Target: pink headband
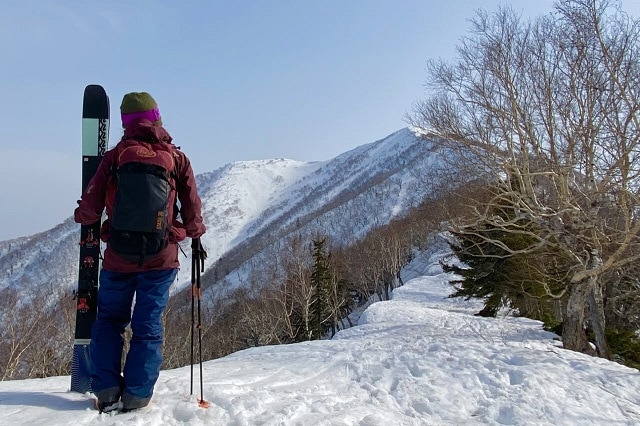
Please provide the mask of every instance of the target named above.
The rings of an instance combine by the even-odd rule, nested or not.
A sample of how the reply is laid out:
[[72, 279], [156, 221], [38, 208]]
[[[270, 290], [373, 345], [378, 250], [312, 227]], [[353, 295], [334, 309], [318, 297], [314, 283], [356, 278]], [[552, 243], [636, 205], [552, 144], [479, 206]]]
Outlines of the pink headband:
[[152, 122], [155, 122], [161, 119], [160, 113], [157, 107], [152, 110], [139, 112], [121, 114], [122, 123], [123, 127], [128, 127], [132, 123], [140, 119], [146, 119]]

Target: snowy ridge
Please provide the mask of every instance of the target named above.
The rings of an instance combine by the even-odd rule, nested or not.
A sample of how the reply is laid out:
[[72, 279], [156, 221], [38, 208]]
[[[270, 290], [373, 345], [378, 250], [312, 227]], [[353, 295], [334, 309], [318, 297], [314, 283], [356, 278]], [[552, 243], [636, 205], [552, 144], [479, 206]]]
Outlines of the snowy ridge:
[[[201, 238], [210, 257], [202, 284], [209, 287], [214, 285], [213, 263], [219, 259], [225, 261], [218, 271], [238, 278], [240, 284], [247, 270], [247, 262], [260, 263], [267, 252], [293, 233], [308, 237], [320, 232], [334, 238], [343, 245], [356, 240], [373, 227], [384, 224], [416, 205], [432, 190], [418, 178], [439, 159], [431, 150], [431, 144], [419, 138], [410, 129], [403, 129], [387, 137], [347, 152], [331, 160], [322, 162], [307, 162], [282, 159], [236, 162], [196, 177], [203, 204], [203, 216], [209, 231]], [[18, 289], [48, 285], [71, 292], [76, 284], [78, 225], [68, 218], [64, 223], [48, 231], [28, 237], [0, 242], [0, 289], [10, 287]], [[181, 266], [174, 292], [188, 286], [191, 272], [190, 241], [184, 241], [183, 248], [187, 256], [180, 255]]]
[[26, 237], [0, 242], [0, 291], [13, 285], [24, 291], [24, 286], [37, 286], [55, 290], [68, 287], [69, 282], [75, 281], [77, 274], [78, 252], [79, 226], [70, 218], [50, 230]]
[[[310, 240], [316, 234], [327, 235], [340, 244], [347, 244], [356, 240], [373, 227], [386, 224], [396, 216], [419, 204], [433, 189], [418, 178], [439, 161], [439, 156], [433, 153], [431, 143], [419, 139], [406, 128], [379, 141], [359, 147], [325, 163], [311, 163], [316, 169], [286, 188], [287, 197], [281, 202], [266, 207], [258, 219], [246, 226], [247, 231], [239, 245], [220, 259], [218, 276], [223, 276], [233, 272], [228, 281], [232, 288], [242, 284], [253, 264], [263, 264], [283, 242], [288, 237], [295, 234]], [[214, 285], [210, 274], [205, 276], [205, 288]]]
[[208, 232], [212, 237], [209, 246], [215, 251], [208, 253], [216, 258], [244, 239], [252, 231], [246, 229], [257, 220], [265, 209], [287, 201], [287, 189], [301, 178], [316, 168], [318, 164], [282, 159], [256, 161], [235, 162], [223, 167], [217, 178], [210, 181], [209, 185], [201, 187], [200, 192], [204, 207], [203, 214]]
[[206, 425], [423, 425], [632, 425], [640, 423], [640, 372], [612, 362], [561, 349], [553, 334], [542, 330], [540, 322], [521, 318], [482, 318], [471, 315], [479, 308], [478, 303], [445, 298], [452, 291], [448, 283], [452, 276], [442, 272], [437, 262], [439, 255], [421, 255], [402, 273], [407, 283], [393, 292], [393, 301], [374, 303], [364, 312], [360, 325], [339, 332], [334, 339], [286, 345], [251, 348], [204, 364], [204, 398], [212, 403], [209, 409], [198, 408], [194, 396], [189, 395], [190, 367], [162, 371], [150, 406], [137, 412], [116, 415], [100, 414], [91, 408], [90, 396], [68, 392], [69, 377], [0, 382], [0, 419], [12, 425], [39, 424], [44, 418], [49, 425]]

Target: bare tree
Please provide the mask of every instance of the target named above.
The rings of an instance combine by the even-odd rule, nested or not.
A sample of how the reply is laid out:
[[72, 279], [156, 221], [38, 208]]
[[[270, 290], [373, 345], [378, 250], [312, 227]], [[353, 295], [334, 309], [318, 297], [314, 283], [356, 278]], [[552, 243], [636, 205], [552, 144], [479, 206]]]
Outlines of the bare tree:
[[283, 302], [282, 306], [290, 312], [288, 327], [291, 333], [291, 337], [296, 341], [313, 339], [313, 315], [312, 308], [315, 302], [315, 290], [311, 281], [310, 254], [310, 249], [304, 242], [303, 237], [297, 236], [289, 239], [289, 244], [283, 257], [283, 267], [285, 274], [282, 289]]
[[[577, 351], [592, 352], [585, 333], [587, 322], [594, 328], [598, 355], [610, 357], [604, 334], [603, 279], [606, 274], [638, 260], [640, 222], [638, 218], [640, 117], [639, 24], [620, 10], [615, 0], [562, 0], [556, 3], [555, 13], [525, 22], [508, 6], [492, 14], [480, 10], [471, 22], [472, 32], [458, 47], [458, 59], [454, 64], [439, 60], [429, 62], [431, 97], [416, 106], [412, 122], [427, 134], [439, 138], [440, 146], [456, 153], [458, 165], [500, 188], [486, 204], [476, 206], [473, 220], [455, 224], [456, 232], [475, 234], [506, 251], [506, 255], [545, 251], [559, 254], [570, 263], [563, 279], [566, 284], [563, 290], [549, 295], [558, 298], [568, 295], [563, 332], [564, 347]], [[514, 250], [497, 240], [486, 238], [491, 233], [476, 233], [477, 228], [525, 235], [533, 242], [527, 247]], [[509, 219], [494, 213], [507, 208], [514, 215]]]
[[11, 288], [4, 289], [0, 295], [0, 380], [19, 379], [67, 374], [70, 368], [71, 358], [69, 349], [72, 345], [73, 307], [70, 298], [65, 296], [62, 291], [54, 288], [37, 287], [32, 289], [19, 291]]

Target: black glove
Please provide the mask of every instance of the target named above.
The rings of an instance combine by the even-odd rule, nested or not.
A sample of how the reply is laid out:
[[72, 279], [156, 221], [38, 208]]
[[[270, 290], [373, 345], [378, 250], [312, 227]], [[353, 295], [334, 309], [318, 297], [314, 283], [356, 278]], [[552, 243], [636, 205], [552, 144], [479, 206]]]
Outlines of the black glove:
[[199, 250], [201, 246], [200, 239], [198, 238], [192, 238], [192, 243], [191, 247], [193, 251]]
[[193, 238], [192, 241], [192, 247], [193, 255], [197, 255], [199, 259], [203, 261], [207, 258], [207, 253], [203, 246], [202, 245], [199, 238]]

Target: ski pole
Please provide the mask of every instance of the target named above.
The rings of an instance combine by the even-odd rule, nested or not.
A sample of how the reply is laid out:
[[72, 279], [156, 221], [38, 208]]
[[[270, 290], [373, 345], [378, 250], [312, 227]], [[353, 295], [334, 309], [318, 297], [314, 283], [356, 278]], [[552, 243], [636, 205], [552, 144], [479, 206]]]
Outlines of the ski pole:
[[191, 282], [191, 314], [190, 349], [191, 349], [190, 354], [191, 371], [190, 384], [190, 394], [193, 395], [193, 379], [194, 371], [193, 373], [194, 359], [194, 344], [195, 310], [195, 298], [196, 276], [196, 269], [198, 266], [196, 248], [196, 242], [195, 238], [192, 242], [192, 259]]
[[[192, 277], [195, 271], [194, 285], [192, 285], [192, 318], [193, 316], [193, 295], [194, 291], [193, 289], [195, 286], [195, 293], [197, 296], [197, 317], [198, 341], [200, 381], [200, 398], [198, 401], [199, 407], [208, 408], [210, 404], [203, 397], [203, 373], [202, 350], [202, 332], [201, 309], [201, 273], [204, 269], [204, 260], [206, 256], [199, 239], [195, 239], [193, 243], [192, 264]], [[192, 372], [193, 370], [193, 343], [192, 345]]]

